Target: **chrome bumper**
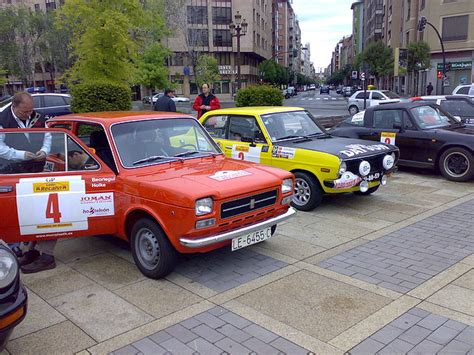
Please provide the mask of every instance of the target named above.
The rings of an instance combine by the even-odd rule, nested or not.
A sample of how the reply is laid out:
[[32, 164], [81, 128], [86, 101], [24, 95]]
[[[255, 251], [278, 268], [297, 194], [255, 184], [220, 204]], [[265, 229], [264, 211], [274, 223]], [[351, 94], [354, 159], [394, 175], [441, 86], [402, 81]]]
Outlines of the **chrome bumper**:
[[199, 248], [229, 240], [244, 235], [272, 226], [281, 222], [293, 216], [296, 212], [295, 208], [289, 207], [288, 211], [283, 214], [250, 226], [244, 227], [239, 229], [216, 235], [203, 238], [195, 239], [180, 238], [180, 244], [186, 247], [191, 248]]

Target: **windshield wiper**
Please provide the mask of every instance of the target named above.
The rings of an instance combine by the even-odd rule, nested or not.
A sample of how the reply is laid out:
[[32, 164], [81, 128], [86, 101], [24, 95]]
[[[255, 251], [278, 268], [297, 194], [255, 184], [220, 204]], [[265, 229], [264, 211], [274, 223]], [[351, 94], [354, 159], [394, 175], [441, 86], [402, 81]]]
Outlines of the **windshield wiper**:
[[173, 157], [171, 157], [160, 155], [154, 155], [156, 156], [152, 156], [142, 159], [138, 160], [132, 163], [132, 165], [138, 165], [142, 163], [151, 162], [158, 160], [165, 159], [173, 159]]
[[182, 152], [175, 155], [172, 157], [183, 157], [192, 155], [201, 153], [201, 152], [194, 150], [190, 150], [188, 151]]
[[288, 135], [286, 136], [277, 138], [276, 140], [281, 140], [295, 138], [305, 138], [304, 136], [296, 135]]

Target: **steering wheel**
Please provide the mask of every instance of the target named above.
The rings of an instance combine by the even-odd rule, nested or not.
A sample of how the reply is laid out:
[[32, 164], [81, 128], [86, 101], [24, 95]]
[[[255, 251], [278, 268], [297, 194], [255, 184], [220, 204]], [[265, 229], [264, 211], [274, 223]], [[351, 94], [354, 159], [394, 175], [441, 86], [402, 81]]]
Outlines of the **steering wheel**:
[[177, 148], [181, 148], [190, 147], [197, 151], [198, 150], [196, 146], [193, 144], [184, 144], [180, 146]]

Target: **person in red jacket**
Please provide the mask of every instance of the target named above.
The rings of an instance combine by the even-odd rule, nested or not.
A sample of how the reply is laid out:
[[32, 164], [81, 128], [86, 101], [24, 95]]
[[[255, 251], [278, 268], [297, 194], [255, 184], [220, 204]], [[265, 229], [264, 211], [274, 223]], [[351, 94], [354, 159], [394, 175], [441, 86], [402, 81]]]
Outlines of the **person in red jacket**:
[[196, 97], [192, 108], [198, 112], [198, 120], [202, 115], [208, 111], [213, 110], [220, 109], [220, 103], [217, 97], [210, 93], [209, 84], [205, 83], [202, 86], [202, 93]]

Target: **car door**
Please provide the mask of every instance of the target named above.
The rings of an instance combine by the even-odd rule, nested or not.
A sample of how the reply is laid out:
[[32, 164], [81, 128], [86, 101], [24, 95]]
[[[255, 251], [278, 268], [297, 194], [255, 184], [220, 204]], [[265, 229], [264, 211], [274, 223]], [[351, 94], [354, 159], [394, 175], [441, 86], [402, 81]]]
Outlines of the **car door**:
[[[45, 161], [40, 164], [41, 167], [33, 172], [28, 168], [29, 161], [23, 161], [20, 165], [17, 161], [2, 159], [0, 163], [0, 203], [4, 214], [0, 222], [0, 238], [9, 243], [15, 242], [78, 236], [116, 233], [115, 210], [115, 174], [90, 151], [73, 137], [63, 131], [56, 129], [39, 130], [5, 130], [0, 138], [3, 143], [8, 142], [8, 146], [15, 149], [16, 142], [21, 141], [22, 135], [27, 134], [30, 141], [40, 137], [46, 141], [45, 132], [50, 134], [50, 150]], [[71, 156], [81, 154], [86, 164], [73, 164], [74, 158]]]
[[364, 110], [364, 96], [366, 99], [366, 107], [369, 107], [370, 105], [369, 96], [370, 98], [370, 92], [366, 91], [365, 93], [363, 92], [358, 93], [355, 97], [355, 102], [359, 109], [360, 110]]
[[[379, 105], [381, 101], [386, 100], [386, 98], [380, 93], [376, 91], [371, 91], [370, 102], [370, 106], [374, 106]], [[369, 105], [368, 106], [369, 108]]]

